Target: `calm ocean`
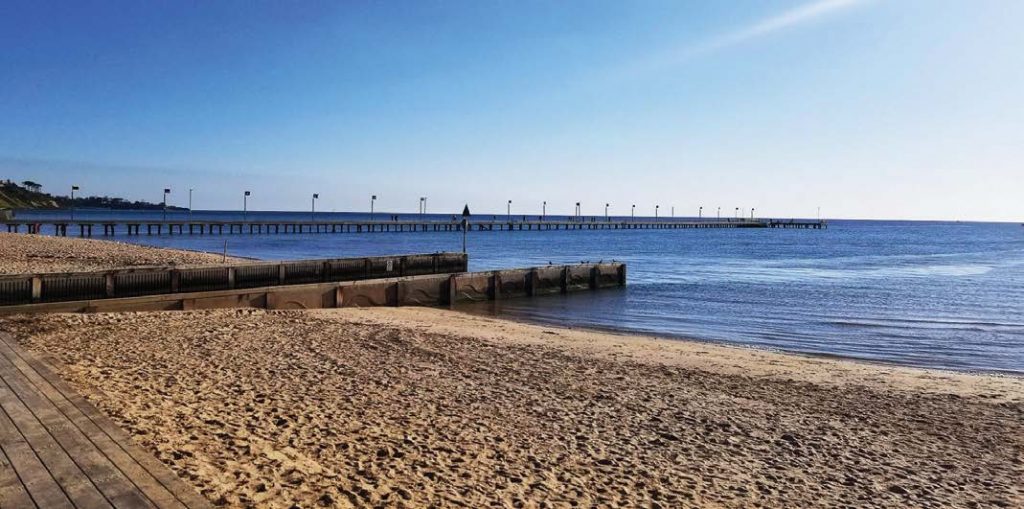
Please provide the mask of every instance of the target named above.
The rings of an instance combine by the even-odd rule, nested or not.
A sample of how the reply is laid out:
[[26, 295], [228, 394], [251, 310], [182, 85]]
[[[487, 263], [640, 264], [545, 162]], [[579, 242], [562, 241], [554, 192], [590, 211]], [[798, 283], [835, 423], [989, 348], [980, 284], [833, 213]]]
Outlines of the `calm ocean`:
[[[758, 229], [531, 232], [471, 232], [468, 237], [471, 270], [617, 259], [629, 263], [629, 285], [623, 289], [531, 300], [526, 299], [473, 305], [474, 310], [537, 322], [650, 333], [805, 353], [826, 354], [927, 367], [1024, 373], [1024, 228], [1016, 224], [835, 220], [827, 230], [770, 230]], [[120, 234], [117, 239], [145, 244], [220, 252], [226, 239], [228, 254], [270, 259], [359, 256], [461, 250], [461, 233], [406, 233], [128, 237]], [[76, 217], [160, 218], [161, 212], [77, 211]], [[308, 219], [309, 213], [249, 213], [249, 219]], [[194, 212], [195, 219], [236, 219], [240, 212]], [[61, 212], [20, 212], [19, 218], [67, 217]], [[318, 220], [367, 217], [363, 214], [320, 213]]]

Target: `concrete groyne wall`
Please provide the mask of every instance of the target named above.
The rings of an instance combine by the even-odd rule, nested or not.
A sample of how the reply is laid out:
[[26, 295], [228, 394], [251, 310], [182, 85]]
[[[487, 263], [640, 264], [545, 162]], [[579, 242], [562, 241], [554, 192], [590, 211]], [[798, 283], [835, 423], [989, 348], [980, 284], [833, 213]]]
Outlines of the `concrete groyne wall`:
[[622, 263], [599, 263], [474, 272], [446, 273], [322, 283], [271, 286], [126, 297], [0, 306], [0, 315], [23, 313], [74, 312], [163, 311], [226, 308], [302, 309], [345, 307], [401, 306], [450, 306], [459, 302], [493, 300], [592, 290], [626, 285], [626, 265]]
[[468, 257], [463, 253], [434, 253], [428, 254], [272, 262], [250, 262], [232, 263], [209, 266], [160, 266], [132, 267], [98, 271], [6, 275], [0, 276], [0, 307], [39, 303], [107, 299], [153, 295], [228, 290], [273, 286], [282, 286], [363, 280], [367, 279], [464, 272], [468, 271]]

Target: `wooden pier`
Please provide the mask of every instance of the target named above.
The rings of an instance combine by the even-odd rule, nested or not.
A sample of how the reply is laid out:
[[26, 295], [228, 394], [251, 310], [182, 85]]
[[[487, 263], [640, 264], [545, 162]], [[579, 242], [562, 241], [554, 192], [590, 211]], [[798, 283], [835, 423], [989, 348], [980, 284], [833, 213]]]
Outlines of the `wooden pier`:
[[[443, 232], [457, 232], [462, 230], [462, 221], [411, 220], [389, 221], [84, 221], [61, 221], [5, 220], [0, 223], [10, 233], [26, 232], [35, 234], [50, 233], [58, 236], [77, 235], [82, 237], [126, 235], [130, 236], [175, 235], [285, 234]], [[660, 230], [726, 228], [775, 228], [820, 229], [828, 228], [825, 220], [766, 219], [688, 220], [660, 219], [616, 220], [508, 220], [492, 219], [470, 221], [468, 231], [568, 231], [591, 230]]]
[[126, 433], [59, 378], [50, 363], [21, 348], [9, 335], [0, 331], [0, 508], [213, 508], [209, 502], [152, 455], [132, 443]]

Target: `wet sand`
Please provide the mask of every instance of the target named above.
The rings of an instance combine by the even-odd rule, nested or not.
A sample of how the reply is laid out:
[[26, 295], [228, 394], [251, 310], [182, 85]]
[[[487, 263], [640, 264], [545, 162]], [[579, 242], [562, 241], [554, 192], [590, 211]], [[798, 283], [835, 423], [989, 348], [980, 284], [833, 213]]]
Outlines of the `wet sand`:
[[378, 308], [279, 312], [239, 310], [7, 318], [0, 325], [33, 351], [54, 355], [65, 378], [211, 500], [228, 506], [561, 507], [623, 506], [630, 507], [1022, 507], [1024, 501], [1024, 382], [1020, 378], [950, 373], [774, 353], [696, 343], [528, 325], [434, 309]]
[[[221, 263], [224, 259], [223, 255], [182, 250], [156, 248], [112, 241], [52, 236], [6, 233], [0, 233], [0, 274], [101, 270], [115, 267], [149, 265], [183, 265]], [[240, 261], [236, 258], [227, 257], [227, 261]]]

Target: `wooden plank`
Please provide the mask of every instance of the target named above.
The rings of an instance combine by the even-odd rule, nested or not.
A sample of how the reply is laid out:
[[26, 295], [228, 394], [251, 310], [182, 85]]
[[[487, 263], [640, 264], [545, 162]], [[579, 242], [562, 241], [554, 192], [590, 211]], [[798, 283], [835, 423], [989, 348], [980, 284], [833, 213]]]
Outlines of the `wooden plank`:
[[0, 447], [0, 508], [8, 507], [15, 508], [35, 508], [37, 507], [18, 475], [14, 467]]
[[32, 412], [28, 405], [19, 399], [17, 394], [20, 381], [16, 375], [8, 372], [4, 363], [0, 362], [0, 378], [4, 379], [0, 387], [0, 403], [9, 418], [22, 435], [73, 504], [80, 508], [111, 508], [111, 505], [87, 476], [57, 441], [46, 427]]
[[39, 391], [32, 381], [11, 362], [10, 350], [0, 345], [0, 376], [5, 377], [8, 385], [31, 411], [53, 438], [64, 450], [93, 485], [110, 504], [120, 507], [156, 507], [138, 489], [78, 428], [67, 416], [60, 412], [46, 396]]
[[[0, 404], [0, 447], [13, 467], [18, 477], [27, 491], [39, 507], [61, 509], [74, 507], [62, 489], [33, 449], [26, 438], [21, 433], [7, 414], [6, 405]], [[0, 379], [0, 392], [6, 391], [6, 386]]]
[[[18, 353], [17, 361], [23, 372], [30, 370], [33, 381], [36, 385], [51, 401], [105, 457], [125, 480], [129, 481], [133, 490], [140, 490], [145, 499], [127, 506], [185, 507], [182, 503], [102, 429], [71, 402], [40, 372], [29, 364], [31, 356]], [[139, 498], [138, 496], [119, 496], [114, 505], [121, 506], [120, 500], [128, 501]], [[0, 349], [9, 348], [0, 337]]]
[[0, 348], [17, 355], [20, 362], [31, 368], [41, 381], [38, 385], [45, 388], [52, 400], [62, 408], [66, 415], [70, 416], [83, 432], [159, 507], [174, 507], [207, 508], [213, 505], [189, 485], [175, 475], [173, 471], [150, 454], [133, 443], [128, 434], [59, 377], [55, 365], [56, 361], [35, 356], [18, 346], [9, 335], [0, 332]]

